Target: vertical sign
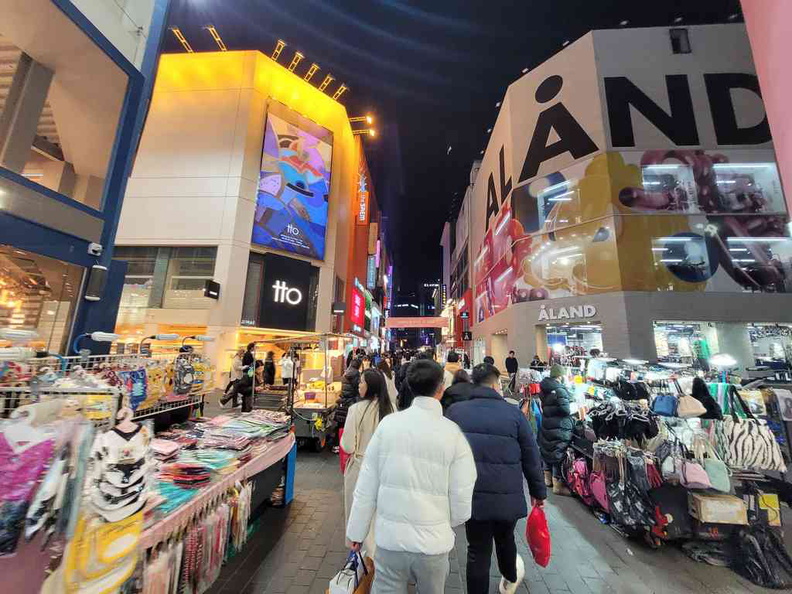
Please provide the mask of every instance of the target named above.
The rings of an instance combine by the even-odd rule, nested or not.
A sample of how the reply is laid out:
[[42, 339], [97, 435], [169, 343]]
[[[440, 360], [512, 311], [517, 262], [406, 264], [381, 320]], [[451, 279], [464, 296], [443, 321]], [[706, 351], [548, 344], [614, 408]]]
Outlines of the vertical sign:
[[368, 224], [369, 216], [369, 199], [368, 178], [364, 161], [361, 159], [359, 167], [358, 179], [357, 202], [357, 210], [356, 221], [358, 225], [364, 225]]
[[353, 323], [359, 327], [363, 326], [365, 320], [364, 317], [365, 303], [363, 295], [357, 288], [352, 288], [352, 300], [350, 316]]
[[368, 256], [367, 265], [367, 269], [366, 286], [369, 290], [373, 290], [376, 286], [377, 276], [377, 269], [375, 260], [375, 256]]
[[368, 248], [367, 253], [370, 255], [374, 255], [376, 251], [377, 242], [379, 237], [379, 224], [375, 222], [372, 222], [369, 227], [368, 242]]

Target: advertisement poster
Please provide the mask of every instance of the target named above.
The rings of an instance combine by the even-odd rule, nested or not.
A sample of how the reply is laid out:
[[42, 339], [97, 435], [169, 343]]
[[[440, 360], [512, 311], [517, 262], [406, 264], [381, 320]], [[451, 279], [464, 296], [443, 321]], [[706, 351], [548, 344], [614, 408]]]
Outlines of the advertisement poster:
[[253, 243], [318, 259], [324, 259], [332, 158], [332, 148], [331, 144], [270, 113], [267, 118], [257, 196], [257, 202], [252, 237]]
[[476, 322], [488, 318], [514, 303], [617, 291], [792, 292], [792, 241], [787, 235], [783, 196], [775, 164], [755, 152], [752, 163], [739, 151], [670, 150], [604, 154], [516, 189], [489, 226], [473, 262]]
[[362, 293], [358, 289], [354, 288], [352, 290], [352, 301], [350, 313], [350, 316], [352, 323], [362, 328], [365, 320], [365, 301]]

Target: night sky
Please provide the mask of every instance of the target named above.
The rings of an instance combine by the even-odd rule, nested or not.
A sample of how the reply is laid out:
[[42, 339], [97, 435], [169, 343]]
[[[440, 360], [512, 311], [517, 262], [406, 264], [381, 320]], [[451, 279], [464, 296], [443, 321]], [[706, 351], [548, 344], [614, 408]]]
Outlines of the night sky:
[[[216, 51], [216, 46], [204, 26], [213, 24], [230, 50], [259, 49], [269, 56], [279, 37], [289, 44], [279, 61], [288, 63], [295, 49], [306, 55], [298, 70], [301, 74], [314, 61], [322, 68], [314, 79], [320, 81], [328, 71], [339, 81], [351, 87], [342, 100], [351, 116], [373, 112], [383, 134], [397, 135], [400, 147], [403, 179], [403, 196], [380, 187], [382, 179], [374, 179], [379, 196], [389, 195], [383, 209], [390, 215], [390, 236], [404, 290], [416, 282], [440, 278], [440, 233], [454, 201], [460, 201], [467, 186], [470, 166], [487, 144], [487, 128], [493, 125], [497, 114], [496, 104], [524, 68], [533, 68], [560, 50], [564, 41], [573, 41], [593, 29], [616, 28], [625, 20], [632, 27], [739, 22], [739, 0], [656, 0], [647, 3], [634, 0], [433, 0], [429, 1], [373, 0], [173, 0], [169, 26], [178, 26], [196, 51]], [[163, 51], [182, 52], [182, 46], [168, 33]], [[370, 161], [394, 155], [393, 141], [387, 150], [370, 151]], [[388, 163], [376, 163], [371, 166], [379, 171]]]

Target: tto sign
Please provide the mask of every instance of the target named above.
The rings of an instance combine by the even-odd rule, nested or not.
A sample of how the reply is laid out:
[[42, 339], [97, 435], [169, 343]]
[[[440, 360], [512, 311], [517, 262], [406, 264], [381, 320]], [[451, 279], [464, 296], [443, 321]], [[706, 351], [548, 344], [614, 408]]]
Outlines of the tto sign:
[[275, 294], [274, 301], [280, 303], [287, 303], [291, 305], [297, 305], [303, 300], [302, 292], [296, 288], [288, 288], [284, 281], [276, 281], [272, 287], [275, 289]]

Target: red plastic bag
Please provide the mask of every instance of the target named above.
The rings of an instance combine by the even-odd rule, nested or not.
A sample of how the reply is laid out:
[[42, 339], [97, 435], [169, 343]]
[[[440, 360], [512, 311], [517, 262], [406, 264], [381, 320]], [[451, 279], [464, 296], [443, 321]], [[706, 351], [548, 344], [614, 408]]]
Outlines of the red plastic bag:
[[526, 533], [526, 540], [536, 563], [542, 567], [546, 567], [549, 563], [551, 556], [551, 539], [545, 513], [543, 507], [538, 506], [534, 506], [527, 520]]

